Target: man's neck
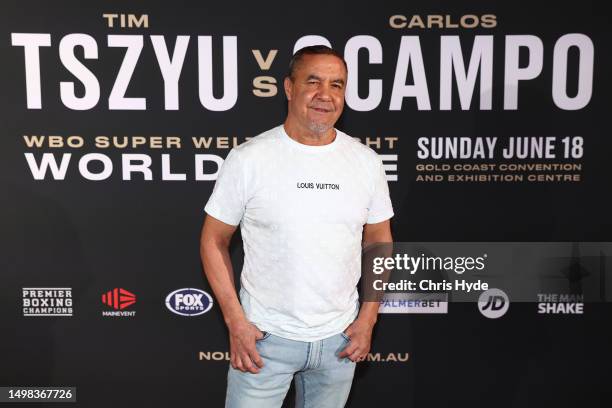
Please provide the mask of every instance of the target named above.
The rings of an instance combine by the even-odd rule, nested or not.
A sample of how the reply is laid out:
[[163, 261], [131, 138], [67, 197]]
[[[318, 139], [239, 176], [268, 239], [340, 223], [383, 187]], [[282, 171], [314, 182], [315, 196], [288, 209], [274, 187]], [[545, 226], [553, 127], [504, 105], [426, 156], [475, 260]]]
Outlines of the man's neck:
[[314, 146], [320, 146], [330, 144], [335, 140], [336, 132], [333, 127], [324, 132], [320, 133], [314, 132], [307, 128], [302, 127], [296, 124], [292, 123], [292, 121], [286, 120], [284, 124], [283, 124], [285, 131], [289, 137], [302, 144]]

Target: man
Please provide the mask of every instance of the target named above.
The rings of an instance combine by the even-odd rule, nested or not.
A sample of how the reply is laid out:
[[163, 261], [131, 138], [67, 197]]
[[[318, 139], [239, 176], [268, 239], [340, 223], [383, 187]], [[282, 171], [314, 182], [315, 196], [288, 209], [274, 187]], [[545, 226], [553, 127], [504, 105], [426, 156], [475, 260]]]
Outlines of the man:
[[[271, 408], [280, 407], [294, 376], [296, 388], [296, 407], [336, 408], [344, 406], [349, 394], [356, 362], [364, 360], [370, 348], [372, 330], [377, 318], [378, 306], [377, 302], [363, 302], [360, 309], [356, 286], [360, 277], [361, 246], [375, 242], [391, 242], [390, 222], [393, 212], [382, 162], [374, 151], [333, 127], [343, 110], [347, 73], [346, 63], [337, 52], [323, 45], [300, 49], [291, 60], [289, 76], [283, 81], [288, 103], [288, 114], [284, 124], [261, 134], [231, 150], [221, 169], [212, 194], [205, 208], [207, 215], [201, 236], [201, 255], [206, 275], [221, 309], [229, 331], [231, 364], [229, 369], [226, 407]], [[241, 277], [240, 302], [236, 293], [228, 248], [230, 239], [239, 223], [241, 227], [245, 256]]]

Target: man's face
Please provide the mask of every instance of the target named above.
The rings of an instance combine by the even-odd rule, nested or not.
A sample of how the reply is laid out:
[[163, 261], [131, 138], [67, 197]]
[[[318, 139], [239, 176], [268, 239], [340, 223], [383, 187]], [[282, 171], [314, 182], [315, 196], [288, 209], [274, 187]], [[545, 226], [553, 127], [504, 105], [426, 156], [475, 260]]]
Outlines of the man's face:
[[306, 128], [315, 133], [324, 133], [334, 126], [343, 110], [347, 74], [343, 62], [338, 58], [332, 55], [304, 55], [294, 72], [293, 79], [286, 78], [284, 84], [288, 102], [288, 119], [296, 122], [299, 127]]

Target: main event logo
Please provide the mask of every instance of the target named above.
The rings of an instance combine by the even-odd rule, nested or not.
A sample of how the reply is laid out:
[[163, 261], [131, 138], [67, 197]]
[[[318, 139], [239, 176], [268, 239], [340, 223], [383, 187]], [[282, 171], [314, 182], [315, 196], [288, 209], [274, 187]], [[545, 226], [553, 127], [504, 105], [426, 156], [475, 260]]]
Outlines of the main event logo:
[[122, 288], [115, 288], [102, 294], [101, 299], [104, 304], [115, 310], [113, 311], [103, 311], [101, 315], [109, 317], [133, 317], [136, 312], [134, 311], [127, 311], [123, 310], [133, 305], [136, 301], [136, 295]]

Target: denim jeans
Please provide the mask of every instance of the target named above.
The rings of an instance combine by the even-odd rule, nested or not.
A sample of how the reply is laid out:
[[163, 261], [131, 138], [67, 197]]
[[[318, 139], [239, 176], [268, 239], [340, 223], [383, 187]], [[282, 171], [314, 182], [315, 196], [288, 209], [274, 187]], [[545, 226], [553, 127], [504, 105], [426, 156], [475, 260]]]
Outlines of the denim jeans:
[[290, 386], [291, 380], [295, 377], [296, 408], [340, 408], [345, 406], [350, 390], [356, 364], [347, 358], [339, 358], [338, 354], [345, 348], [349, 341], [344, 332], [319, 341], [307, 342], [291, 340], [265, 333], [263, 339], [256, 341], [256, 348], [265, 364], [258, 374], [246, 373], [229, 367], [226, 401], [225, 408], [280, 408]]

